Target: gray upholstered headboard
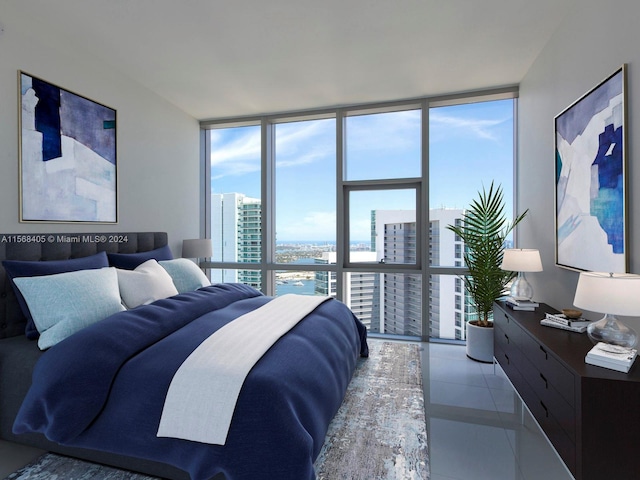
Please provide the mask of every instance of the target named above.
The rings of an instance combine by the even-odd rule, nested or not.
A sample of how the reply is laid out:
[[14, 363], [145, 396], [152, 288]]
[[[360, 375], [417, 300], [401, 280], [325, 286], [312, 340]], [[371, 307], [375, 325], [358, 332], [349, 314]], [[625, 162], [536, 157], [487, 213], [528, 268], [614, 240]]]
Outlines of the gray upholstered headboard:
[[[92, 255], [102, 251], [109, 253], [132, 253], [148, 251], [167, 245], [167, 232], [137, 232], [135, 233], [77, 233], [0, 234], [0, 260], [16, 260], [37, 261], [60, 260], [82, 257]], [[25, 318], [21, 311], [11, 284], [0, 262], [0, 338], [4, 338], [24, 334], [26, 322]]]

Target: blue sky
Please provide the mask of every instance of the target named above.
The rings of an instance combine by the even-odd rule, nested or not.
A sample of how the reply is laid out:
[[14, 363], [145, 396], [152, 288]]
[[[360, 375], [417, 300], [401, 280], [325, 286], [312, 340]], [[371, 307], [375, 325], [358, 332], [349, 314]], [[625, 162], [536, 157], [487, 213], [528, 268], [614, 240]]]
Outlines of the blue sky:
[[[493, 179], [504, 186], [506, 200], [512, 199], [513, 100], [504, 100], [430, 109], [429, 117], [430, 207], [465, 208], [484, 184], [487, 188]], [[276, 161], [276, 228], [278, 240], [304, 240], [335, 241], [335, 119], [277, 124], [275, 139]], [[408, 111], [348, 117], [346, 128], [346, 155], [347, 179], [354, 180], [415, 177], [420, 175], [420, 111]], [[211, 189], [213, 193], [237, 192], [260, 198], [260, 127], [253, 126], [211, 130]], [[368, 240], [370, 226], [370, 209], [414, 209], [413, 193], [405, 191], [358, 193], [352, 204], [352, 240]]]

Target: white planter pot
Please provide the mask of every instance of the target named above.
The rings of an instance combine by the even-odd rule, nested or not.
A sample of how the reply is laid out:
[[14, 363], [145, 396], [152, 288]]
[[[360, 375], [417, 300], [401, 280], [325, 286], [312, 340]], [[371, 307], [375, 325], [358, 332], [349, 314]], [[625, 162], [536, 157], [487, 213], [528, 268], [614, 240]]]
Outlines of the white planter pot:
[[493, 327], [479, 327], [470, 323], [467, 323], [466, 344], [466, 353], [469, 358], [480, 362], [489, 363], [493, 363]]

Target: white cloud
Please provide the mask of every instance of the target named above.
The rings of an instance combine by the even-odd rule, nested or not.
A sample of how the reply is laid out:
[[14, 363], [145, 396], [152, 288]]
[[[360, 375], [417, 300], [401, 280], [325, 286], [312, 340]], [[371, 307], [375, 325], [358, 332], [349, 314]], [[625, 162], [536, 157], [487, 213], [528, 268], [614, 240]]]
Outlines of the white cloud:
[[219, 148], [216, 147], [223, 135], [221, 131], [211, 130], [211, 143], [212, 147], [211, 156], [211, 179], [218, 179], [227, 176], [237, 176], [260, 171], [261, 165], [261, 142], [259, 132], [253, 129], [248, 129], [245, 134], [236, 138], [231, 142]]
[[[334, 132], [336, 122], [330, 121], [307, 121], [276, 125], [276, 165], [280, 168], [292, 167], [300, 165], [308, 165], [334, 152], [335, 148]], [[261, 165], [261, 141], [259, 130], [248, 129], [244, 135], [239, 136], [229, 143], [220, 145], [224, 140], [224, 134], [222, 130], [211, 130], [212, 153], [211, 151], [212, 180], [230, 176], [237, 176], [260, 171]]]
[[420, 143], [420, 130], [421, 114], [419, 110], [409, 110], [405, 111], [361, 116], [348, 118], [346, 138], [349, 150], [356, 151], [378, 151], [382, 149], [395, 151], [408, 148], [414, 148]]
[[457, 136], [472, 136], [478, 138], [490, 140], [498, 140], [499, 136], [494, 132], [493, 128], [502, 124], [509, 119], [492, 119], [488, 120], [458, 117], [441, 113], [436, 110], [432, 110], [430, 114], [430, 134], [432, 142], [436, 136], [439, 138], [453, 134]]
[[335, 151], [335, 121], [311, 121], [299, 123], [276, 125], [276, 167], [284, 168], [310, 164]]

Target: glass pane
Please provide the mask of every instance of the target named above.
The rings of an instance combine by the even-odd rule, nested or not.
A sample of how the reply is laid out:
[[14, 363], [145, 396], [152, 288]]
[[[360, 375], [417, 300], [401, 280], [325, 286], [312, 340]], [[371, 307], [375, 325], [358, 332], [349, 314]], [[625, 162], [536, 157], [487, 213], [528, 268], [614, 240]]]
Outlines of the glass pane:
[[363, 322], [370, 332], [414, 336], [420, 337], [422, 333], [422, 313], [421, 276], [417, 274], [411, 274], [360, 272], [345, 272], [346, 299], [345, 303], [351, 308], [359, 319]]
[[292, 294], [307, 295], [320, 295], [327, 296], [327, 294], [318, 289], [319, 278], [326, 277], [328, 272], [296, 271], [280, 270], [276, 272], [276, 295]]
[[429, 275], [429, 336], [433, 338], [465, 340], [465, 301], [464, 286], [462, 280], [456, 276], [450, 275]]
[[333, 252], [333, 263], [335, 263], [335, 242], [307, 242], [301, 241], [283, 242], [277, 242], [276, 249], [276, 263], [285, 263], [308, 264], [317, 263], [317, 259], [321, 258], [328, 252]]
[[461, 278], [455, 275], [429, 275], [429, 336], [433, 338], [461, 340], [466, 340], [466, 322], [478, 320], [478, 315]]
[[210, 269], [212, 283], [241, 283], [249, 285], [257, 289], [262, 291], [261, 270], [217, 269]]
[[213, 245], [212, 261], [239, 262], [261, 262], [261, 219], [262, 215], [261, 196], [261, 141], [260, 126], [249, 126], [218, 129], [210, 131], [211, 145], [211, 234]]
[[379, 190], [353, 191], [349, 192], [349, 226], [350, 242], [349, 263], [359, 262], [379, 262], [401, 264], [416, 264], [416, 189], [403, 189], [401, 190]]
[[319, 242], [335, 244], [336, 238], [336, 184], [335, 119], [318, 120], [278, 124], [275, 126], [276, 202], [276, 242]]
[[431, 234], [430, 253], [431, 264], [435, 266], [457, 266], [460, 258], [457, 254], [460, 246], [445, 226], [460, 219], [463, 211], [484, 187], [488, 189], [493, 181], [503, 187], [507, 219], [513, 218], [513, 138], [514, 132], [513, 99], [495, 101], [431, 108], [429, 115], [429, 195], [430, 209], [429, 213]]
[[354, 116], [346, 117], [346, 123], [345, 176], [346, 180], [361, 180], [407, 178], [421, 177], [421, 114], [419, 110], [404, 111]]
[[352, 310], [356, 316], [367, 328], [371, 332], [380, 332], [380, 308], [382, 299], [380, 295], [381, 289], [381, 273], [363, 272], [349, 272], [344, 273], [345, 297], [345, 302]]
[[421, 276], [416, 274], [409, 274], [385, 273], [383, 286], [384, 290], [384, 305], [382, 312], [381, 332], [385, 333], [415, 336], [422, 336], [422, 285]]

